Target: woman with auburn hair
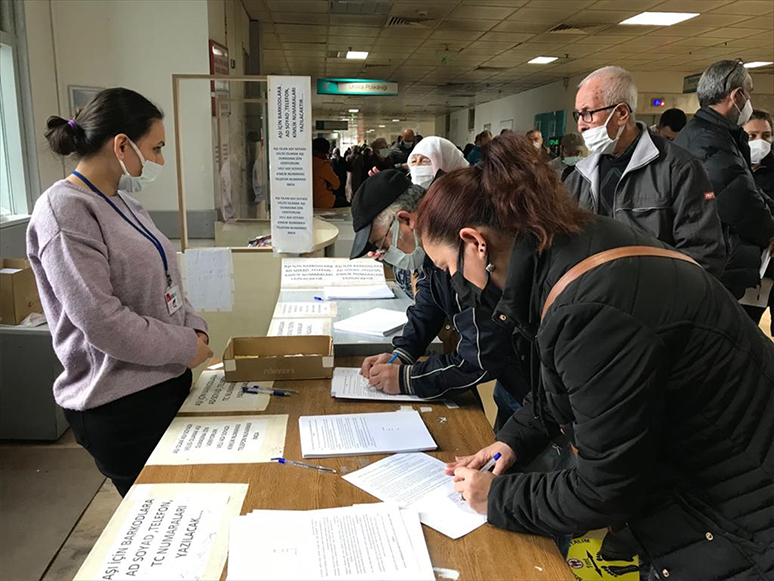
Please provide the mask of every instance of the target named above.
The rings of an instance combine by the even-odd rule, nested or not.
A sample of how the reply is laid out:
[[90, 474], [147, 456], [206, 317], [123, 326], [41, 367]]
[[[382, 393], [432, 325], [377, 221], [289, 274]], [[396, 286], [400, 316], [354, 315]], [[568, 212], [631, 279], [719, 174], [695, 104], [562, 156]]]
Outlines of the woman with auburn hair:
[[[481, 166], [454, 171], [435, 181], [419, 208], [418, 227], [425, 251], [439, 268], [448, 269], [462, 302], [491, 309], [495, 321], [532, 342], [532, 393], [498, 434], [494, 444], [447, 465], [447, 473], [455, 476], [455, 487], [474, 510], [487, 515], [490, 524], [516, 531], [553, 536], [609, 527], [617, 541], [628, 539], [626, 546], [646, 559], [662, 579], [770, 579], [774, 570], [774, 344], [762, 334], [727, 291], [691, 259], [620, 223], [582, 211], [570, 199], [557, 176], [526, 138], [512, 134], [501, 136], [484, 148]], [[516, 473], [508, 470], [527, 464], [562, 430], [578, 452], [576, 467], [549, 473]], [[499, 452], [493, 474], [477, 471]]]

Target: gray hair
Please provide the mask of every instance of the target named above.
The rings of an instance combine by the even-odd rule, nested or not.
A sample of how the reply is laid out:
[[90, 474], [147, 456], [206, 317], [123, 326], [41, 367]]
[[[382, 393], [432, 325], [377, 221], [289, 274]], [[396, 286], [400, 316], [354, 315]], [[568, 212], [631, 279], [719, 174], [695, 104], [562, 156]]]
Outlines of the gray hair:
[[413, 183], [405, 192], [398, 197], [396, 201], [380, 213], [373, 221], [374, 225], [388, 227], [400, 211], [415, 212], [427, 191], [423, 188]]
[[630, 73], [621, 67], [613, 66], [606, 66], [591, 73], [579, 83], [578, 88], [582, 87], [590, 81], [594, 79], [600, 78], [604, 79], [601, 89], [601, 94], [606, 105], [615, 105], [621, 103], [626, 103], [629, 107], [632, 113], [632, 119], [637, 108], [638, 92], [637, 87]]
[[723, 60], [713, 64], [704, 71], [698, 83], [697, 92], [700, 106], [704, 107], [722, 102], [734, 89], [741, 88], [748, 90], [752, 87], [752, 79], [746, 68], [739, 61]]

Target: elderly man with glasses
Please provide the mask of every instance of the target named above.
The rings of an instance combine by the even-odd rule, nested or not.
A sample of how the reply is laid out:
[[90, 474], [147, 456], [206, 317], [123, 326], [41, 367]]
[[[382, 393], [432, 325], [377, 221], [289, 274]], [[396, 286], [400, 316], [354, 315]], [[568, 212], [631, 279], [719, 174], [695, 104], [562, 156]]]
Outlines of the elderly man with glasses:
[[708, 176], [699, 160], [661, 136], [651, 134], [644, 123], [635, 121], [638, 92], [631, 75], [620, 67], [608, 66], [591, 73], [579, 85], [573, 117], [591, 155], [575, 164], [575, 170], [566, 179], [566, 187], [582, 206], [598, 214], [621, 221], [670, 245], [693, 258], [705, 269], [718, 278], [722, 275], [725, 258], [725, 250], [721, 228], [715, 206], [715, 196]]
[[[741, 62], [724, 60], [711, 65], [701, 76], [696, 92], [701, 107], [674, 141], [701, 159], [709, 175], [717, 198], [717, 207], [725, 236], [728, 255], [722, 282], [738, 300], [745, 294], [745, 289], [757, 287], [761, 281], [760, 273], [762, 252], [774, 241], [774, 218], [756, 184], [752, 169], [748, 135], [742, 128], [750, 119], [753, 109], [751, 99], [753, 84], [751, 77]], [[755, 319], [756, 311], [754, 307], [747, 312]]]

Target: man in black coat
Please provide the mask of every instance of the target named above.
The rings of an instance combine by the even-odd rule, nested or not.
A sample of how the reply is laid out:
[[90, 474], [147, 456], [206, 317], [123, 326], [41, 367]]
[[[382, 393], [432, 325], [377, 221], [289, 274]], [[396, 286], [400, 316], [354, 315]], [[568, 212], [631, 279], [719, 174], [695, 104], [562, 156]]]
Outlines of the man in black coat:
[[760, 283], [761, 254], [774, 238], [774, 218], [753, 176], [748, 138], [742, 127], [749, 120], [752, 113], [751, 93], [753, 89], [752, 79], [741, 63], [736, 61], [719, 61], [708, 68], [701, 77], [697, 90], [701, 108], [676, 138], [675, 143], [687, 149], [702, 161], [710, 177], [717, 200], [717, 211], [723, 226], [727, 250], [725, 271], [721, 280], [737, 299], [743, 296], [746, 288], [755, 287]]

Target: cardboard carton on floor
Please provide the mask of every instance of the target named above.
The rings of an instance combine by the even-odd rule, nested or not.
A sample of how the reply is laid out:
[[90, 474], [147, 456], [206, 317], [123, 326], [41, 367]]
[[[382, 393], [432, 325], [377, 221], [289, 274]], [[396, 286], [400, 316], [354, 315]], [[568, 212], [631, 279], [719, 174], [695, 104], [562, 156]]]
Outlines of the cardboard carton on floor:
[[10, 325], [19, 325], [30, 313], [42, 313], [42, 308], [33, 272], [28, 261], [21, 259], [0, 259], [0, 323]]
[[331, 378], [333, 373], [334, 359], [333, 342], [331, 336], [307, 336], [303, 337], [232, 337], [227, 344], [223, 357], [225, 379], [229, 382], [238, 382], [268, 380], [309, 379]]

